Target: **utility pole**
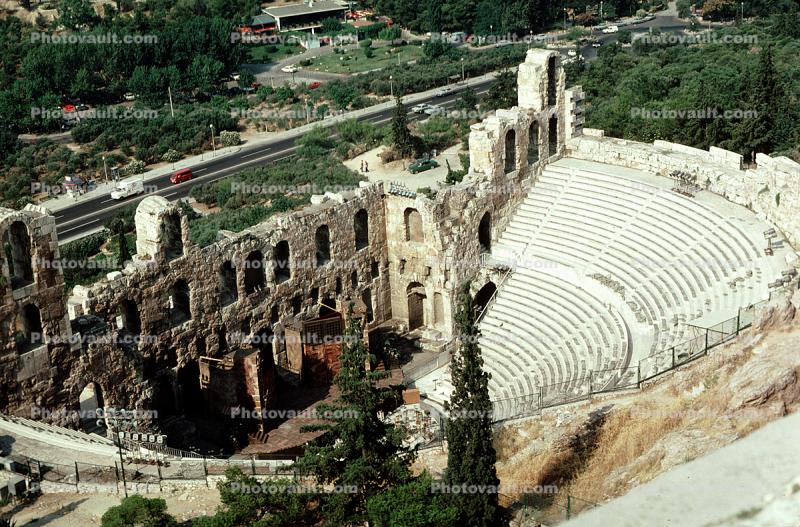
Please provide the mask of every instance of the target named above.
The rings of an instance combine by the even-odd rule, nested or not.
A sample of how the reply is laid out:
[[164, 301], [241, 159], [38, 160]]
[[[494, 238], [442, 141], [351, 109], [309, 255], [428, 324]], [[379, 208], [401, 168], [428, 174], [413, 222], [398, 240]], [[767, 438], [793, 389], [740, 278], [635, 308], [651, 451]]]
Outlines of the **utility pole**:
[[215, 147], [214, 128], [213, 124], [210, 124], [212, 143], [213, 156], [215, 157], [216, 151]]
[[109, 181], [107, 167], [106, 160], [106, 156], [102, 156], [104, 171], [105, 179], [107, 184]]
[[393, 76], [390, 75], [389, 79], [390, 81], [390, 95], [393, 99], [394, 96], [393, 91]]
[[172, 97], [171, 92], [171, 87], [168, 86], [168, 91], [169, 101], [170, 105], [171, 117], [174, 118], [174, 110]]

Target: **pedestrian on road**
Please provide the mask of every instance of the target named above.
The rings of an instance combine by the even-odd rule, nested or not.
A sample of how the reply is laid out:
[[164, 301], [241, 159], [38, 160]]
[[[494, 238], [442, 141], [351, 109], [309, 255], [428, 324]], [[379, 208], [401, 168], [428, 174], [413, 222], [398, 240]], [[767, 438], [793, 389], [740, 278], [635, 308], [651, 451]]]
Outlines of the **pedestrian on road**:
[[360, 166], [360, 170], [362, 173], [366, 170], [364, 168], [365, 162], [362, 158]]
[[368, 165], [368, 163], [365, 159], [364, 164], [364, 170], [365, 172], [369, 172]]

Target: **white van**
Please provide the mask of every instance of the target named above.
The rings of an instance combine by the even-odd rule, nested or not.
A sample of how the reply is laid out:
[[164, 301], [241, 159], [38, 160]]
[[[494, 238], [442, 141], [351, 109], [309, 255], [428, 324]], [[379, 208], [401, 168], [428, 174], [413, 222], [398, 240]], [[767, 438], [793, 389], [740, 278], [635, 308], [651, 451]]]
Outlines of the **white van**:
[[601, 31], [604, 33], [615, 33], [619, 31], [618, 26], [614, 25], [606, 27]]
[[137, 179], [132, 181], [122, 181], [118, 183], [114, 190], [110, 194], [112, 199], [119, 200], [144, 192], [144, 189], [142, 181]]

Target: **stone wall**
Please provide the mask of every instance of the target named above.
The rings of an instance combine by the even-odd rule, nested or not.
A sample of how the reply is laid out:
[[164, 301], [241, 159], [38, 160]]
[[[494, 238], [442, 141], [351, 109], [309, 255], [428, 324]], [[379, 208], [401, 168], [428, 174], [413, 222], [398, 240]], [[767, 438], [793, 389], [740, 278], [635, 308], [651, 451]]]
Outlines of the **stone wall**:
[[[50, 408], [75, 408], [84, 387], [94, 382], [103, 404], [127, 408], [143, 408], [180, 413], [198, 382], [200, 361], [219, 361], [237, 349], [256, 349], [263, 364], [288, 364], [291, 353], [295, 371], [303, 371], [281, 337], [319, 316], [322, 303], [344, 313], [351, 302], [366, 308], [369, 328], [393, 319], [409, 328], [412, 314], [427, 337], [445, 341], [453, 336], [458, 287], [467, 280], [485, 281], [493, 275], [483, 264], [516, 207], [546, 163], [563, 155], [565, 140], [581, 130], [580, 89], [566, 90], [557, 52], [530, 49], [519, 75], [519, 106], [500, 111], [472, 127], [469, 139], [471, 167], [463, 182], [441, 190], [432, 199], [407, 192], [386, 191], [383, 184], [365, 184], [350, 192], [313, 197], [310, 207], [277, 215], [240, 233], [220, 232], [217, 242], [204, 248], [193, 245], [188, 234], [188, 222], [179, 206], [160, 197], [146, 197], [136, 211], [137, 253], [123, 271], [111, 273], [91, 287], [76, 287], [67, 303], [60, 272], [38, 274], [32, 289], [25, 289], [24, 299], [42, 299], [46, 335], [69, 335], [67, 307], [72, 318], [87, 314], [98, 318], [109, 330], [90, 342], [77, 333], [77, 343], [46, 344], [52, 369], [34, 385], [12, 382], [20, 369], [18, 349], [6, 345], [8, 358], [1, 367], [5, 380], [1, 411], [28, 415], [31, 400]], [[2, 211], [0, 232], [17, 214], [32, 230], [35, 251], [58, 257], [52, 217], [37, 209], [20, 212]], [[24, 300], [7, 292], [0, 316], [1, 323], [12, 326]], [[271, 384], [251, 367], [246, 373], [246, 387]], [[253, 344], [242, 336], [277, 336], [276, 344]], [[288, 269], [273, 265], [288, 253]]]
[[567, 145], [568, 156], [638, 169], [665, 176], [676, 170], [687, 172], [696, 175], [699, 185], [757, 213], [781, 229], [791, 244], [796, 246], [800, 241], [800, 164], [785, 157], [773, 157], [763, 154], [756, 154], [757, 168], [744, 168], [741, 155], [714, 146], [708, 151], [658, 140], [651, 144], [604, 137], [602, 130], [586, 129], [583, 136], [573, 138]]

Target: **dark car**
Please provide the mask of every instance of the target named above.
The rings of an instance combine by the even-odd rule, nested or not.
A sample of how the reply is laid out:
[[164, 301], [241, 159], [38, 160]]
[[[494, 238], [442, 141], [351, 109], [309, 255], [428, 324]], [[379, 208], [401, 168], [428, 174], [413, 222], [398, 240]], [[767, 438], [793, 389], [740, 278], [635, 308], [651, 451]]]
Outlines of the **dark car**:
[[414, 174], [432, 169], [438, 167], [439, 163], [433, 159], [418, 159], [408, 166], [408, 170]]

